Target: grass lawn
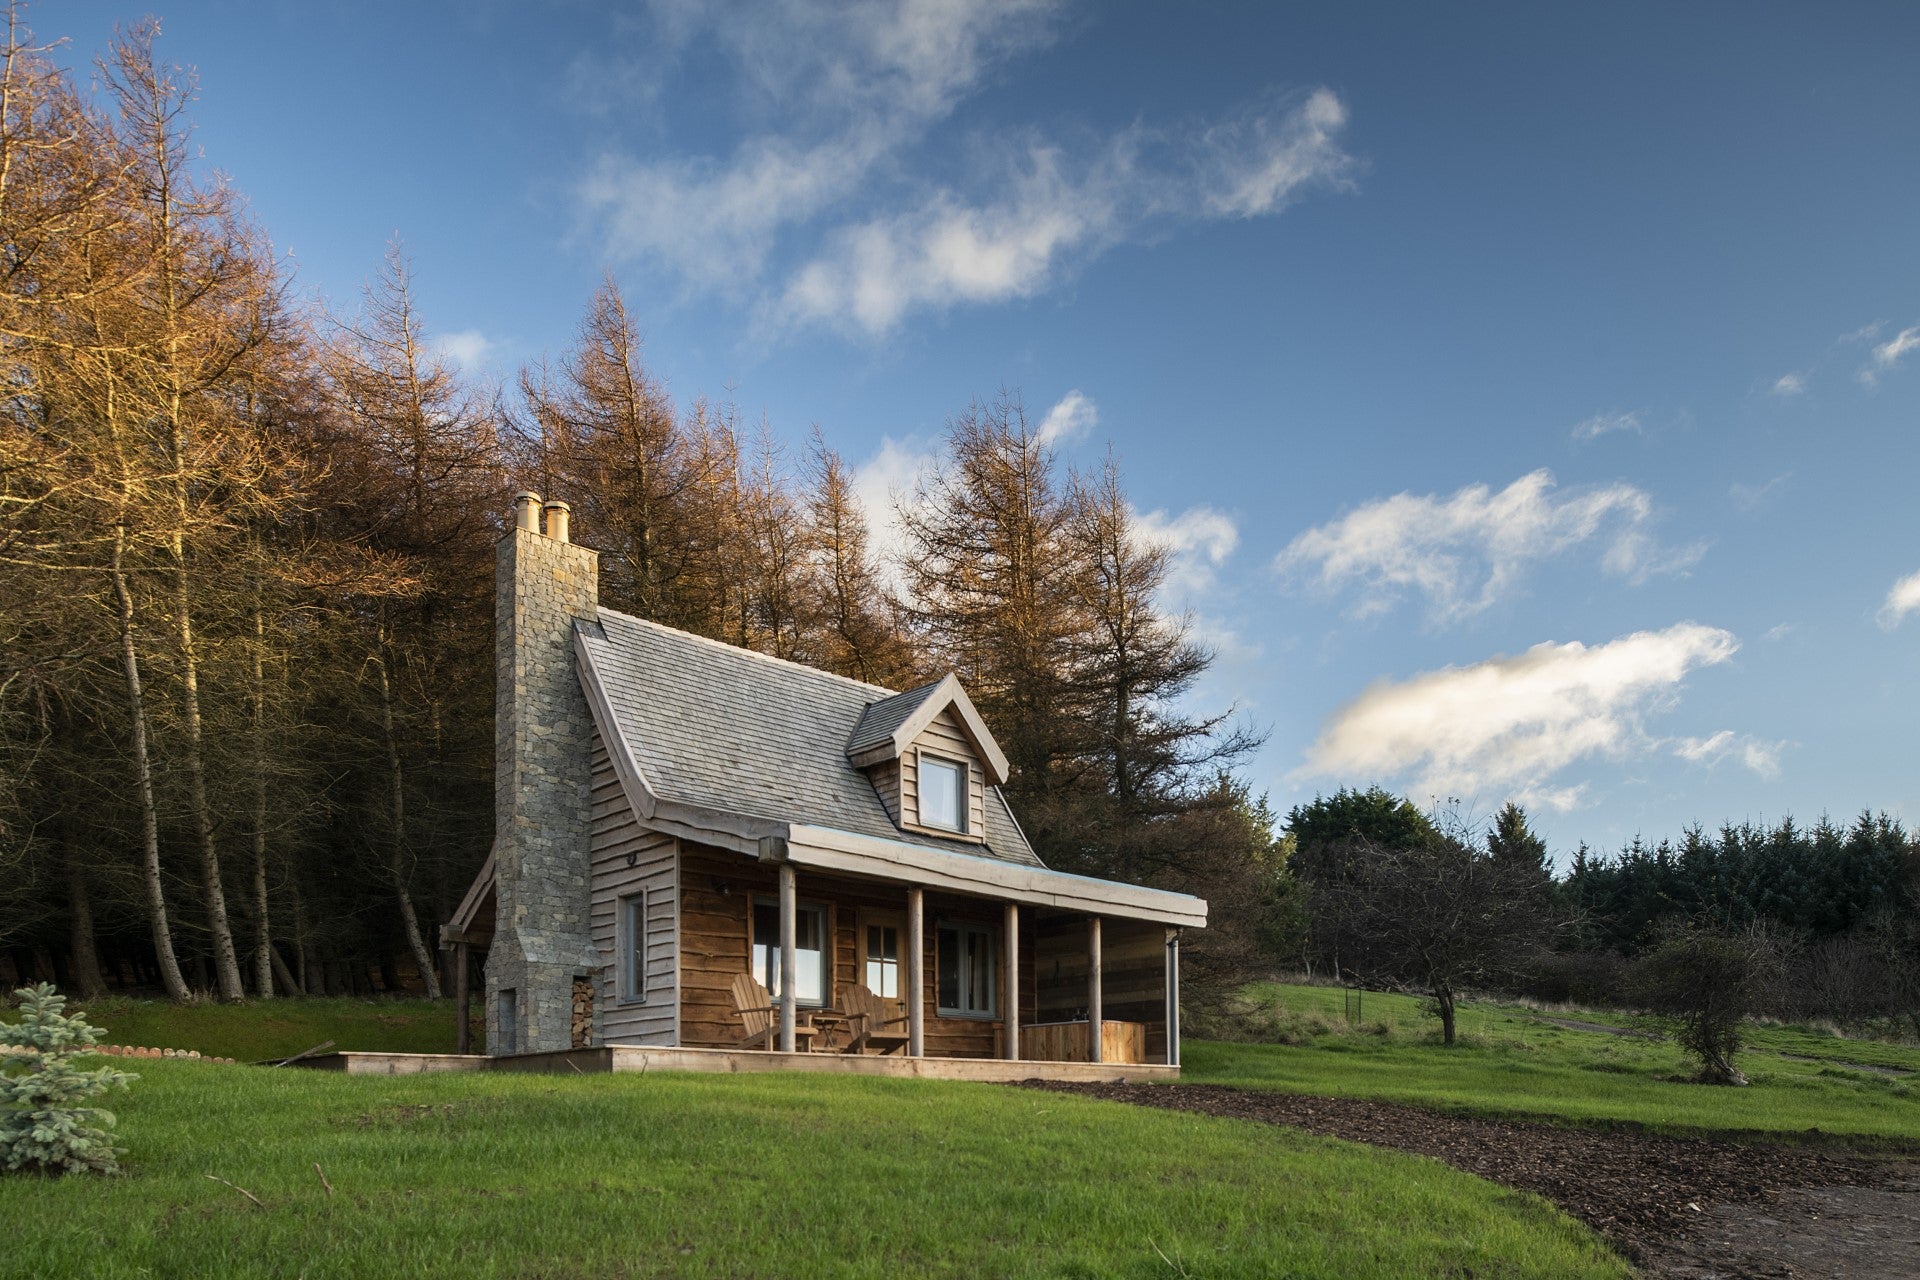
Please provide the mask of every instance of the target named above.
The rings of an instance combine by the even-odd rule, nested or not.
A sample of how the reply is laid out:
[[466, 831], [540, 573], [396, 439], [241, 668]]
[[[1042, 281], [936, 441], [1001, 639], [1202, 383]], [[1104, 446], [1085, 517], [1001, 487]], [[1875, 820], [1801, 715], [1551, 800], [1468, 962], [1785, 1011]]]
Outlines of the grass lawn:
[[[1459, 1021], [1460, 1043], [1450, 1048], [1437, 1044], [1438, 1024], [1414, 997], [1366, 993], [1359, 1027], [1345, 1025], [1343, 990], [1264, 983], [1249, 994], [1271, 1004], [1274, 1033], [1296, 1043], [1189, 1042], [1183, 1046], [1183, 1075], [1188, 1082], [1237, 1084], [1319, 1095], [1375, 1098], [1487, 1114], [1549, 1115], [1583, 1123], [1632, 1122], [1667, 1131], [1708, 1130], [1821, 1131], [1920, 1140], [1920, 1084], [1843, 1065], [1852, 1062], [1920, 1070], [1920, 1048], [1841, 1039], [1798, 1028], [1755, 1028], [1755, 1047], [1738, 1061], [1754, 1083], [1749, 1089], [1719, 1088], [1684, 1082], [1695, 1069], [1673, 1044], [1556, 1027], [1531, 1010], [1500, 1004], [1462, 1004]], [[1544, 1016], [1626, 1025], [1619, 1017], [1575, 1011]], [[1806, 1062], [1782, 1056], [1782, 1051], [1819, 1059]]]
[[[233, 1005], [214, 1003], [181, 1006], [163, 1001], [108, 997], [92, 1002], [70, 999], [69, 1012], [80, 1012], [105, 1032], [103, 1043], [195, 1050], [207, 1055], [247, 1062], [290, 1057], [330, 1039], [341, 1049], [395, 1052], [452, 1053], [455, 1045], [454, 1011], [451, 1000], [320, 998], [266, 1001]], [[0, 1022], [17, 1020], [17, 1010], [0, 1007]]]
[[[0, 1276], [570, 1277], [575, 1276], [1024, 1276], [1627, 1277], [1628, 1271], [1595, 1236], [1545, 1203], [1424, 1160], [1269, 1127], [978, 1084], [813, 1076], [354, 1076], [154, 1060], [118, 1107], [128, 1173], [117, 1179], [0, 1178]], [[259, 1208], [208, 1173], [248, 1189]]]

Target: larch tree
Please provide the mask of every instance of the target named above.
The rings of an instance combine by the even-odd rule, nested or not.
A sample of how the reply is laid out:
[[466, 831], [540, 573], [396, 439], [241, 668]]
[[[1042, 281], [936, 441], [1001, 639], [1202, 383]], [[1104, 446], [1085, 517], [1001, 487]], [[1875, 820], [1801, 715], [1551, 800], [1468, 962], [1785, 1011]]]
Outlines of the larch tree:
[[814, 636], [810, 661], [824, 669], [881, 686], [905, 688], [916, 676], [912, 651], [899, 626], [896, 607], [888, 598], [870, 550], [867, 514], [862, 510], [843, 459], [828, 447], [817, 426], [813, 431], [810, 461], [811, 490], [807, 507], [807, 543], [814, 563], [808, 587]]

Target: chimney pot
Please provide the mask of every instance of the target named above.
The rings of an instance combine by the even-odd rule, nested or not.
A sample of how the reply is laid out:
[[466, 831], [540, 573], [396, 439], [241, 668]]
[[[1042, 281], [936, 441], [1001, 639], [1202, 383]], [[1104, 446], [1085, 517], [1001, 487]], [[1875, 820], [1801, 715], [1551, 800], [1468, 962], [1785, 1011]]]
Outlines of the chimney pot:
[[539, 514], [541, 499], [538, 494], [530, 491], [521, 491], [514, 496], [515, 522], [517, 528], [539, 533]]
[[570, 505], [557, 499], [545, 502], [544, 508], [546, 515], [546, 536], [565, 544], [570, 541], [569, 528]]

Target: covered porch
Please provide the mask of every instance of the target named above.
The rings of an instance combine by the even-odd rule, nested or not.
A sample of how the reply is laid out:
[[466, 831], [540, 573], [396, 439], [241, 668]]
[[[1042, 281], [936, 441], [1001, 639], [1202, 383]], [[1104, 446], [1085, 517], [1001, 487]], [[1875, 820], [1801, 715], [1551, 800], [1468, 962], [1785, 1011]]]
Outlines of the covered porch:
[[[1178, 1071], [1180, 925], [1166, 922], [1167, 903], [1131, 901], [1132, 896], [1178, 897], [968, 857], [1008, 885], [967, 884], [968, 893], [927, 874], [928, 867], [822, 866], [787, 841], [750, 860], [730, 851], [683, 843], [680, 857], [679, 1047], [801, 1057], [861, 1056], [908, 1062], [935, 1059], [1145, 1065]], [[734, 990], [745, 973], [767, 991], [775, 1009], [767, 1039], [750, 1047]], [[886, 1006], [890, 1035], [864, 1045], [849, 1014], [876, 998]], [[1103, 899], [1067, 901], [1062, 885]]]

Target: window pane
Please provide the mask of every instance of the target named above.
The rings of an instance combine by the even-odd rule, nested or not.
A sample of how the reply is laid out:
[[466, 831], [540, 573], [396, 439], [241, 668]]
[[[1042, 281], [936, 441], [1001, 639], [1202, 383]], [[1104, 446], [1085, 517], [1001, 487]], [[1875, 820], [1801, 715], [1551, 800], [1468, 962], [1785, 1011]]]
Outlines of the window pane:
[[636, 1001], [645, 999], [646, 953], [646, 927], [645, 894], [624, 898], [626, 943], [623, 997]]
[[990, 935], [982, 931], [969, 931], [966, 938], [969, 945], [967, 1008], [974, 1012], [990, 1012], [993, 1006], [993, 960]]
[[866, 929], [866, 960], [865, 983], [875, 994], [888, 998], [896, 998], [899, 994], [900, 966], [898, 952], [898, 929], [892, 926], [868, 925]]
[[[796, 1000], [805, 1003], [824, 1003], [826, 989], [825, 908], [815, 906], [801, 906], [796, 911]], [[777, 902], [755, 902], [753, 914], [752, 972], [766, 987], [775, 1000], [779, 1000], [779, 911]]]
[[960, 765], [923, 756], [920, 761], [919, 782], [920, 819], [923, 825], [958, 831], [962, 830], [962, 784], [964, 771]]
[[942, 927], [938, 932], [937, 964], [938, 974], [937, 1006], [944, 1009], [960, 1009], [961, 982], [960, 935], [956, 929]]

